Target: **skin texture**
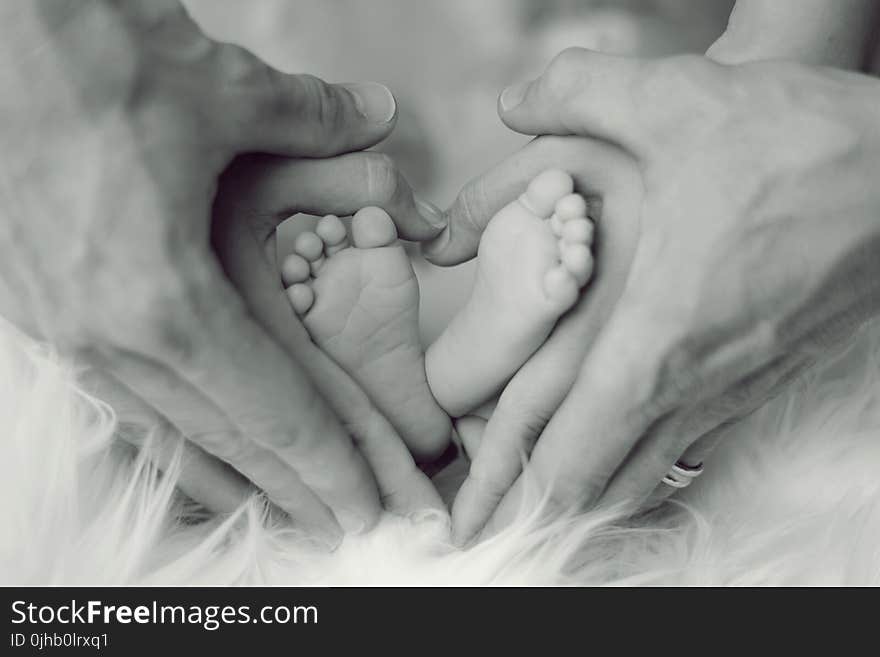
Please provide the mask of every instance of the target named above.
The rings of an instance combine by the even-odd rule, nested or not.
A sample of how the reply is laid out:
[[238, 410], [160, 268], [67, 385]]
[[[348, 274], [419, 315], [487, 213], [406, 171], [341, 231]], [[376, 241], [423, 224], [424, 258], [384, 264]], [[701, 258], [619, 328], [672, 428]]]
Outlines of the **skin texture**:
[[[642, 185], [618, 158], [604, 160], [610, 171], [596, 171], [596, 165], [607, 152], [586, 140], [544, 137], [464, 188], [449, 213], [453, 220], [447, 230], [424, 250], [440, 264], [453, 264], [469, 257], [487, 213], [498, 203], [497, 196], [517, 180], [521, 170], [539, 166], [556, 156], [571, 169], [581, 171], [580, 189], [591, 190], [605, 220], [599, 243], [599, 269], [594, 293], [581, 303], [507, 387], [486, 430], [470, 431], [475, 441], [485, 437], [453, 509], [455, 539], [462, 544], [478, 532], [521, 471], [522, 455], [530, 453], [544, 427], [574, 382], [581, 363], [616, 301], [634, 250], [634, 230], [638, 217], [627, 194], [640, 199]], [[879, 9], [872, 0], [808, 0], [809, 6], [798, 0], [739, 0], [726, 30], [706, 55], [719, 62], [734, 63], [764, 59], [793, 59], [809, 63], [859, 68], [870, 59]], [[694, 442], [682, 457], [687, 463], [703, 462], [724, 434], [723, 426]], [[675, 491], [671, 487], [658, 485], [645, 505], [654, 506]]]
[[[543, 173], [530, 183], [526, 191], [493, 217], [481, 239], [477, 271], [468, 302], [451, 321], [439, 338], [428, 348], [425, 359], [428, 382], [440, 405], [453, 417], [461, 417], [497, 394], [504, 384], [545, 340], [561, 315], [575, 304], [592, 271], [592, 255], [586, 243], [592, 239], [592, 227], [584, 215], [585, 204], [582, 197], [572, 194], [573, 180], [566, 172], [552, 170]], [[570, 240], [562, 240], [563, 225], [585, 229]]]
[[[591, 183], [603, 206], [597, 240], [612, 252], [598, 252], [595, 308], [578, 308], [561, 329], [520, 372], [502, 396], [453, 512], [457, 540], [464, 542], [478, 531], [501, 499], [491, 527], [501, 526], [516, 508], [521, 488], [517, 470], [480, 465], [484, 451], [509, 466], [512, 453], [531, 452], [532, 473], [550, 492], [551, 507], [567, 508], [624, 502], [635, 507], [649, 498], [668, 468], [698, 440], [717, 441], [726, 425], [752, 411], [877, 311], [879, 303], [880, 195], [871, 180], [880, 160], [880, 127], [874, 111], [880, 98], [880, 85], [868, 77], [778, 63], [725, 68], [697, 56], [651, 62], [609, 57], [574, 48], [557, 57], [541, 78], [503, 93], [499, 110], [506, 125], [522, 133], [594, 138], [617, 145], [633, 159], [634, 170], [611, 157], [603, 164], [604, 145], [581, 141], [581, 151], [593, 160], [581, 169], [608, 169]], [[496, 171], [468, 187], [453, 211], [445, 248], [430, 252], [436, 261], [457, 259], [467, 252], [466, 238], [455, 241], [457, 225], [478, 226], [504, 176]], [[634, 204], [620, 199], [635, 192]], [[614, 273], [602, 276], [603, 264]]]
[[[403, 236], [423, 240], [438, 232], [419, 214], [408, 186], [384, 156], [356, 152], [385, 138], [394, 126], [396, 105], [382, 86], [333, 86], [309, 76], [287, 76], [271, 69], [244, 49], [212, 42], [199, 31], [177, 2], [68, 2], [5, 3], [0, 10], [1, 149], [7, 156], [0, 165], [0, 313], [35, 336], [52, 340], [60, 349], [92, 367], [87, 383], [97, 390], [111, 390], [123, 423], [162, 420], [167, 434], [192, 440], [182, 486], [216, 510], [228, 510], [249, 491], [242, 474], [291, 515], [296, 525], [335, 545], [343, 527], [357, 530], [374, 524], [383, 500], [403, 511], [413, 501], [437, 500], [425, 478], [417, 476], [397, 436], [360, 391], [311, 346], [286, 303], [267, 248], [275, 225], [296, 209], [343, 213], [370, 203], [386, 208]], [[311, 159], [285, 162], [246, 157], [220, 177], [237, 155], [254, 151]], [[260, 171], [280, 165], [285, 186], [260, 185]]]
[[[391, 218], [380, 208], [365, 207], [352, 217], [352, 245], [348, 243], [344, 226], [337, 217], [327, 217], [319, 223], [317, 232], [301, 233], [297, 241], [296, 252], [287, 258], [282, 270], [289, 300], [315, 343], [357, 381], [397, 429], [415, 458], [425, 463], [435, 461], [449, 445], [452, 429], [449, 418], [436, 402], [426, 381], [424, 353], [420, 343], [418, 329], [419, 287], [410, 259], [400, 243]], [[332, 236], [333, 240], [325, 242], [320, 233]]]

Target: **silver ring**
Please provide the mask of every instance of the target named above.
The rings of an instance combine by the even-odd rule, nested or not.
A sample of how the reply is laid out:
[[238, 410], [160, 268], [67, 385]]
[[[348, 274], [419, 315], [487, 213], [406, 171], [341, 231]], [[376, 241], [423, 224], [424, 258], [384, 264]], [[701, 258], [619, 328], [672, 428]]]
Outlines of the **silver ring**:
[[703, 472], [703, 464], [700, 463], [694, 466], [685, 463], [680, 460], [674, 464], [669, 472], [662, 478], [662, 483], [678, 489], [685, 488], [691, 484], [694, 479], [700, 476]]

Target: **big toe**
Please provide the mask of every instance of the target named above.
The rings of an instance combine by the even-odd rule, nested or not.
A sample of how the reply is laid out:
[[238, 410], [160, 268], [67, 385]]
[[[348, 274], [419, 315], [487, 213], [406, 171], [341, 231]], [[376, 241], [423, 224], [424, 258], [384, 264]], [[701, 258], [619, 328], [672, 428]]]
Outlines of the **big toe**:
[[388, 213], [378, 207], [366, 207], [357, 212], [352, 219], [352, 236], [355, 247], [364, 249], [385, 247], [393, 244], [398, 237], [395, 225]]
[[557, 169], [553, 169], [542, 172], [530, 182], [522, 200], [537, 217], [546, 218], [551, 216], [558, 201], [573, 192], [574, 184], [572, 177], [564, 171]]

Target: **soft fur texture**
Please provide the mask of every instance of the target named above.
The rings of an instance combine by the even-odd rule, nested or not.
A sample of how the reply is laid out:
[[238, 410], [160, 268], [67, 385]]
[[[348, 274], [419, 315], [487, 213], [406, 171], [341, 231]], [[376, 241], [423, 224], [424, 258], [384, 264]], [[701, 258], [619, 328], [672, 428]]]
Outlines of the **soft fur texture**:
[[295, 532], [268, 518], [256, 499], [231, 517], [194, 523], [185, 503], [174, 492], [174, 472], [161, 476], [140, 457], [114, 440], [115, 418], [112, 409], [78, 389], [73, 368], [3, 323], [0, 329], [0, 424], [4, 473], [0, 485], [5, 529], [0, 534], [0, 584], [291, 584], [374, 585], [543, 584], [874, 584], [880, 584], [880, 324], [865, 329], [847, 352], [800, 380], [791, 391], [738, 426], [712, 458], [703, 477], [662, 512], [625, 525], [591, 513], [540, 527], [526, 515], [504, 534], [464, 552], [449, 546], [446, 519], [429, 515], [417, 522], [387, 516], [371, 534], [348, 538], [333, 555], [319, 552]]

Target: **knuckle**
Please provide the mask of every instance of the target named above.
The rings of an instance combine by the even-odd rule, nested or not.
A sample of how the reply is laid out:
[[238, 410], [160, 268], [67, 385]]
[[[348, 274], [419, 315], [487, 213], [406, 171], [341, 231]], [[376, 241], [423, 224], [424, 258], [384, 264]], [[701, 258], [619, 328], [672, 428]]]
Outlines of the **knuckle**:
[[547, 74], [561, 80], [576, 75], [581, 68], [583, 63], [585, 50], [577, 47], [570, 47], [563, 50], [553, 58], [547, 68]]
[[573, 47], [561, 51], [550, 63], [541, 79], [546, 90], [555, 98], [562, 99], [572, 96], [580, 86], [583, 74], [584, 49]]
[[700, 372], [702, 365], [698, 356], [694, 341], [685, 336], [666, 345], [659, 353], [651, 370], [653, 374], [649, 380], [650, 384], [646, 407], [649, 416], [658, 417], [679, 405], [681, 401], [699, 392], [702, 377]]
[[540, 404], [510, 396], [502, 395], [494, 412], [504, 420], [506, 429], [509, 435], [513, 436], [516, 443], [524, 449], [530, 448], [549, 421], [553, 414], [553, 409], [544, 407]]
[[456, 226], [462, 226], [478, 234], [482, 232], [492, 215], [494, 209], [487, 192], [485, 180], [481, 178], [468, 182], [461, 190], [452, 210], [456, 219]]
[[[335, 88], [317, 77], [308, 74], [288, 75], [280, 72], [268, 65], [247, 49], [233, 45], [223, 45], [216, 48], [220, 72], [222, 89], [236, 101], [234, 105], [239, 124], [246, 124], [265, 121], [267, 117], [292, 117], [308, 126], [317, 145], [329, 135], [335, 135], [345, 124], [344, 107]], [[322, 127], [324, 131], [315, 131], [316, 126]]]
[[294, 101], [298, 106], [297, 115], [309, 121], [315, 122], [329, 129], [340, 127], [344, 121], [342, 110], [342, 104], [337, 93], [333, 87], [317, 77], [306, 74], [297, 76], [301, 88], [299, 93], [294, 94]]
[[590, 482], [578, 477], [566, 476], [560, 476], [548, 482], [546, 491], [547, 511], [562, 514], [583, 509], [599, 498], [604, 489], [605, 479], [601, 484], [594, 481]]
[[469, 484], [475, 488], [483, 498], [490, 500], [493, 504], [499, 502], [508, 488], [515, 478], [516, 473], [505, 475], [501, 470], [498, 464], [488, 459], [477, 458], [471, 464], [468, 476]]
[[[708, 62], [705, 58], [693, 55], [681, 55], [673, 57], [642, 62], [633, 78], [630, 89], [634, 107], [646, 109], [641, 114], [642, 120], [661, 132], [669, 129], [679, 135], [684, 127], [694, 132], [707, 123], [714, 125], [730, 104], [731, 84], [724, 68]], [[688, 121], [680, 121], [685, 114]]]
[[[640, 344], [640, 348], [623, 351], [616, 349], [602, 352], [607, 360], [601, 362], [609, 367], [613, 362], [624, 375], [615, 383], [622, 395], [625, 386], [637, 422], [652, 422], [677, 406], [686, 395], [695, 390], [701, 376], [699, 372], [701, 348], [700, 343], [687, 322], [671, 308], [661, 307], [651, 298], [651, 287], [644, 284], [638, 294], [627, 293], [621, 300], [619, 320], [615, 327], [615, 345]], [[645, 341], [645, 326], [653, 326], [652, 339]]]
[[254, 126], [265, 120], [266, 113], [276, 111], [279, 100], [269, 68], [255, 55], [245, 48], [232, 44], [212, 44], [210, 56], [214, 66], [214, 76], [217, 81], [216, 90], [221, 99], [229, 109], [228, 114], [235, 129], [245, 126]]
[[[221, 88], [228, 93], [237, 96], [267, 86], [267, 79], [268, 67], [255, 55], [246, 48], [232, 44], [213, 45], [210, 52], [221, 80]], [[258, 111], [253, 103], [241, 103], [241, 110]]]
[[368, 197], [373, 203], [386, 204], [395, 199], [400, 192], [399, 176], [395, 163], [391, 157], [383, 153], [365, 152], [363, 156], [363, 165]]

